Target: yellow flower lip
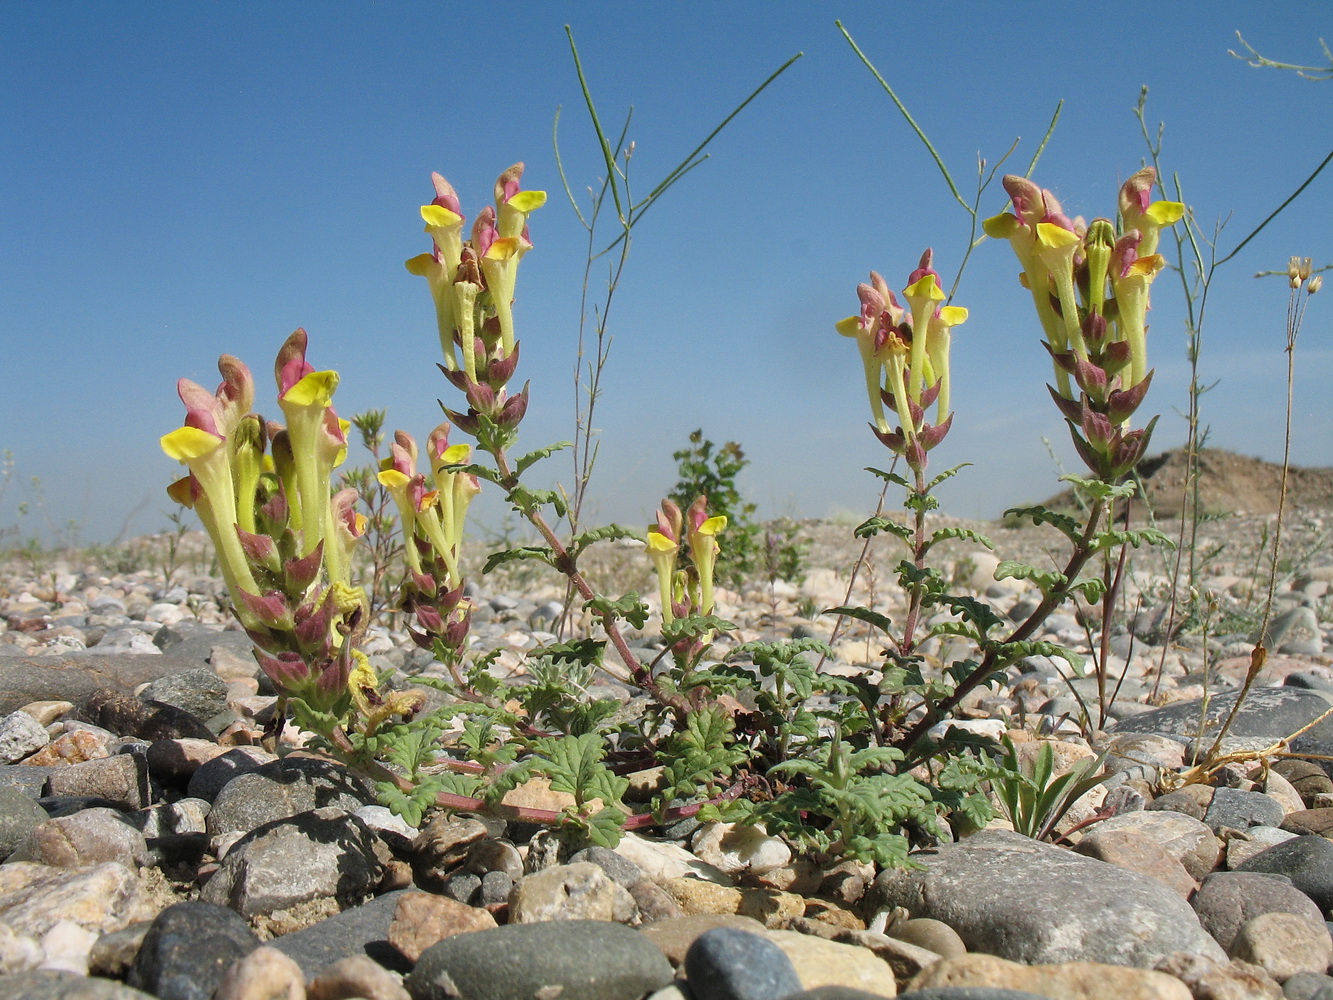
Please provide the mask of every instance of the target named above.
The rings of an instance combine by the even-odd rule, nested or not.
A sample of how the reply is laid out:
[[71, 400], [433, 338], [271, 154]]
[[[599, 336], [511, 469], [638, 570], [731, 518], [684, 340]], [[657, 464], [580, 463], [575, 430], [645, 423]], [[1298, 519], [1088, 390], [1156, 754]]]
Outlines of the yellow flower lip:
[[1046, 248], [1063, 249], [1078, 243], [1079, 239], [1078, 235], [1058, 225], [1042, 222], [1037, 225], [1037, 237], [1040, 244]]
[[421, 217], [428, 227], [444, 229], [462, 226], [463, 220], [461, 216], [442, 206], [430, 204], [421, 206], [420, 212]]
[[484, 259], [501, 261], [508, 260], [520, 254], [522, 249], [520, 239], [516, 237], [502, 237], [494, 240], [484, 255]]
[[461, 464], [467, 462], [471, 455], [471, 445], [466, 443], [459, 443], [448, 447], [442, 452], [437, 462], [437, 466], [444, 466]]
[[423, 253], [406, 260], [403, 264], [409, 273], [421, 277], [430, 277], [440, 266], [432, 254]]
[[382, 471], [378, 473], [377, 478], [380, 484], [386, 488], [391, 490], [404, 488], [410, 480], [408, 476], [396, 469], [391, 468]]
[[224, 439], [207, 431], [189, 426], [183, 426], [161, 437], [160, 444], [164, 452], [171, 458], [184, 463], [199, 459], [211, 453], [223, 444]]
[[843, 336], [855, 338], [862, 332], [859, 316], [850, 316], [835, 323], [835, 330]]
[[528, 213], [544, 205], [547, 199], [546, 191], [536, 190], [526, 190], [517, 192], [508, 200], [506, 204], [519, 212]]
[[653, 530], [648, 530], [646, 546], [650, 551], [661, 552], [675, 552], [677, 548], [678, 543], [670, 539], [659, 531]]
[[1167, 201], [1160, 201], [1150, 204], [1143, 214], [1156, 225], [1160, 227], [1169, 226], [1180, 220], [1184, 216], [1185, 207], [1183, 203]]
[[330, 405], [333, 394], [339, 383], [339, 374], [335, 371], [317, 371], [305, 375], [282, 395], [282, 401], [301, 407], [326, 407]]
[[1023, 227], [1019, 219], [1011, 213], [1004, 212], [983, 221], [983, 230], [987, 236], [994, 238], [1010, 238]]
[[909, 298], [925, 298], [935, 301], [943, 301], [946, 297], [932, 274], [926, 274], [904, 290], [904, 295]]
[[697, 534], [712, 536], [723, 530], [727, 525], [727, 517], [724, 515], [715, 515], [702, 522], [696, 530]]
[[967, 308], [958, 306], [946, 306], [940, 308], [939, 317], [940, 321], [947, 326], [954, 327], [961, 325], [966, 322], [969, 312]]

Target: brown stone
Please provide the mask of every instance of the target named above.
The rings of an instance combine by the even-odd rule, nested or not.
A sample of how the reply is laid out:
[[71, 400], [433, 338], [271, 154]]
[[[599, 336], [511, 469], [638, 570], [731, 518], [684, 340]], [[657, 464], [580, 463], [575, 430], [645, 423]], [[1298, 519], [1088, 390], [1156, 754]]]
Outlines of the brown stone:
[[649, 938], [662, 952], [674, 967], [680, 967], [689, 948], [697, 937], [708, 931], [721, 927], [730, 927], [754, 933], [762, 929], [762, 925], [752, 918], [728, 914], [711, 913], [675, 917], [644, 924], [638, 932]]
[[1312, 761], [1295, 758], [1281, 758], [1273, 765], [1273, 769], [1289, 781], [1307, 804], [1311, 803], [1316, 794], [1333, 792], [1333, 780], [1320, 765]]
[[1110, 863], [1122, 868], [1157, 879], [1170, 887], [1187, 900], [1197, 888], [1197, 883], [1184, 868], [1178, 858], [1140, 831], [1126, 830], [1100, 832], [1095, 829], [1075, 847], [1076, 853]]
[[934, 951], [867, 930], [843, 930], [838, 932], [833, 940], [867, 949], [890, 966], [899, 985], [903, 985], [926, 968], [941, 960], [941, 956]]
[[817, 898], [807, 900], [803, 916], [808, 919], [827, 924], [837, 928], [852, 930], [865, 929], [866, 925], [864, 920], [849, 909], [835, 902]]
[[1300, 835], [1316, 834], [1327, 837], [1333, 834], [1333, 808], [1321, 808], [1309, 809], [1291, 813], [1286, 816], [1280, 827], [1283, 830]]
[[804, 916], [805, 899], [794, 894], [760, 889], [738, 889], [690, 878], [661, 879], [662, 885], [686, 914], [737, 914], [755, 918], [770, 928], [785, 927], [790, 920], [798, 916]]
[[761, 930], [759, 934], [778, 945], [791, 962], [805, 991], [831, 986], [863, 991], [885, 997], [896, 997], [897, 981], [892, 968], [872, 952], [854, 945], [840, 943], [787, 930]]
[[20, 765], [47, 766], [57, 766], [81, 763], [91, 760], [109, 757], [109, 752], [98, 737], [88, 730], [83, 729], [65, 733], [34, 754], [21, 761]]
[[399, 900], [388, 932], [388, 942], [411, 962], [415, 963], [427, 948], [439, 941], [457, 934], [497, 927], [495, 919], [486, 910], [469, 906], [446, 897], [422, 892], [413, 892], [405, 895]]
[[305, 1000], [349, 1000], [354, 997], [360, 1000], [411, 1000], [410, 996], [395, 975], [366, 955], [358, 955], [339, 960], [327, 968], [307, 984]]
[[981, 986], [1022, 991], [1065, 1000], [1192, 1000], [1191, 992], [1181, 981], [1164, 973], [1123, 966], [1081, 962], [1029, 966], [984, 954], [971, 954], [958, 958], [943, 959], [915, 976], [907, 986], [911, 991], [935, 987]]

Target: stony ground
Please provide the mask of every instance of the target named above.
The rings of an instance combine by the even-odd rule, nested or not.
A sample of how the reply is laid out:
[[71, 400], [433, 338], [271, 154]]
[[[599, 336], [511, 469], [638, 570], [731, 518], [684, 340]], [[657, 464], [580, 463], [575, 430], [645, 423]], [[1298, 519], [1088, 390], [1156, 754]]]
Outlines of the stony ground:
[[[1119, 691], [1101, 730], [1082, 713], [1096, 708], [1096, 681], [1062, 674], [1058, 661], [1033, 657], [962, 707], [966, 724], [1032, 748], [1048, 740], [1062, 769], [1107, 749], [1106, 781], [1071, 809], [1058, 846], [994, 828], [919, 853], [917, 870], [881, 872], [856, 864], [821, 870], [766, 833], [690, 824], [572, 855], [528, 824], [439, 813], [412, 829], [374, 803], [373, 789], [330, 763], [290, 751], [278, 760], [257, 745], [259, 722], [271, 706], [241, 633], [225, 628], [222, 589], [188, 537], [173, 563], [161, 537], [114, 556], [5, 564], [0, 584], [0, 997], [414, 997], [773, 998], [831, 986], [822, 998], [908, 995], [925, 998], [1333, 997], [1333, 941], [1325, 925], [1333, 897], [1333, 782], [1317, 763], [1273, 756], [1272, 744], [1320, 718], [1333, 703], [1330, 515], [1316, 506], [1289, 513], [1268, 642], [1274, 653], [1232, 728], [1228, 749], [1268, 748], [1268, 758], [1241, 754], [1208, 784], [1180, 784], [1201, 725], [1229, 709], [1248, 664], [1262, 605], [1272, 517], [1249, 515], [1204, 521], [1192, 546], [1196, 589], [1214, 602], [1179, 629], [1170, 628], [1171, 553], [1140, 554], [1125, 582], [1125, 613], [1108, 640]], [[894, 541], [877, 539], [849, 582], [862, 548], [847, 524], [809, 523], [806, 579], [722, 595], [720, 610], [740, 624], [740, 639], [808, 633], [833, 641], [829, 672], [874, 670], [883, 640], [818, 612], [851, 599], [897, 616]], [[1027, 584], [993, 579], [999, 558], [1058, 565], [1060, 536], [1042, 527], [967, 523], [995, 543], [994, 553], [964, 540], [941, 547], [941, 566], [960, 590], [983, 596], [1013, 619], [1036, 602]], [[548, 578], [514, 573], [479, 590], [474, 631], [479, 649], [502, 648], [496, 670], [521, 675], [524, 649], [547, 639], [564, 593]], [[433, 669], [391, 621], [370, 642], [375, 662], [412, 674]], [[641, 554], [610, 546], [590, 560], [614, 589], [649, 588]], [[1101, 644], [1096, 626], [1068, 609], [1052, 617], [1043, 636], [1085, 650]], [[1292, 748], [1333, 757], [1333, 722], [1319, 721]], [[559, 806], [559, 793], [527, 787], [526, 805]], [[938, 662], [954, 652], [936, 642], [925, 649]]]

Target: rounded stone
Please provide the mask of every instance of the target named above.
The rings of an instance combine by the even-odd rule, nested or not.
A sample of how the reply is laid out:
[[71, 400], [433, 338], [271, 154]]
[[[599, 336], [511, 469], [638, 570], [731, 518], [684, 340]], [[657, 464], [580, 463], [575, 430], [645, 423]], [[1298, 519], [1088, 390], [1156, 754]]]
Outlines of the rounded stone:
[[554, 921], [535, 924], [514, 924], [453, 936], [427, 948], [403, 983], [414, 1000], [531, 1000], [535, 996], [575, 996], [589, 1000], [633, 1000], [668, 985], [674, 976], [669, 962], [648, 938], [620, 924], [598, 921]]
[[718, 927], [702, 934], [692, 943], [685, 956], [684, 968], [692, 996], [697, 1000], [768, 1000], [787, 996], [800, 990], [802, 985], [791, 961], [778, 945], [758, 935], [730, 927]]
[[1230, 950], [1233, 958], [1260, 966], [1281, 983], [1299, 972], [1324, 972], [1333, 958], [1333, 939], [1323, 921], [1289, 913], [1269, 912], [1251, 919], [1240, 930]]

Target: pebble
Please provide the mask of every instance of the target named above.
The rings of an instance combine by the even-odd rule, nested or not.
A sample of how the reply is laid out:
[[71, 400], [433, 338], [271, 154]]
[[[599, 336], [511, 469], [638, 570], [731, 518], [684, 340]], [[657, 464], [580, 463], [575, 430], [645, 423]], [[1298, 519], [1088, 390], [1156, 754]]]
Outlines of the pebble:
[[700, 934], [689, 947], [683, 965], [691, 996], [698, 1000], [768, 1000], [787, 996], [802, 989], [803, 985], [790, 958], [777, 944], [759, 935], [731, 927], [718, 927]]

